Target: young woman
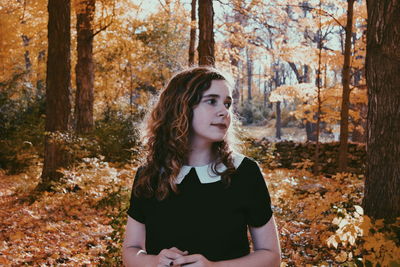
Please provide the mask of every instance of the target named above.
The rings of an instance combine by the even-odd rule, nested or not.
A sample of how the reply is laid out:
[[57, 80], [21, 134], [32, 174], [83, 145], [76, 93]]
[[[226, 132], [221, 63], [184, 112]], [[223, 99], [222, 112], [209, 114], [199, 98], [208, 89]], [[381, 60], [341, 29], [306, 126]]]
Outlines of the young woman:
[[[255, 161], [233, 151], [230, 144], [232, 95], [230, 83], [222, 73], [210, 67], [196, 67], [181, 72], [174, 76], [163, 91], [148, 120], [146, 138], [146, 160], [138, 170], [133, 185], [123, 250], [123, 261], [126, 266], [189, 266], [217, 267], [222, 266], [239, 266], [260, 267], [280, 265], [280, 249], [276, 227], [272, 212], [269, 194], [260, 169]], [[249, 227], [254, 251], [250, 253], [247, 231]]]

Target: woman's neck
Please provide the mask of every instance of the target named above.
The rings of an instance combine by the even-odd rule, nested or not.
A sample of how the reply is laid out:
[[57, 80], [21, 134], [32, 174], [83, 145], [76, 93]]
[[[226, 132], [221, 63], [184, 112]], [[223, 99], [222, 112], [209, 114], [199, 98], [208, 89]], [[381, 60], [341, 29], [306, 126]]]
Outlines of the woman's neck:
[[214, 160], [214, 158], [212, 154], [212, 144], [201, 144], [203, 145], [198, 144], [194, 144], [191, 146], [191, 150], [189, 153], [188, 160], [187, 164], [190, 166], [201, 166], [206, 165], [210, 163]]

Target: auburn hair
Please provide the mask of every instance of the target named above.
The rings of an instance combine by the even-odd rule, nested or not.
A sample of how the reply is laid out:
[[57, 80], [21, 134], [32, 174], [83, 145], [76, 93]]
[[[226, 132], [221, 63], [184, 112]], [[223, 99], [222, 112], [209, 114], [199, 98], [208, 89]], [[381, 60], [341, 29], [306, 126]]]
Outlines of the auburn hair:
[[[135, 196], [149, 198], [155, 196], [157, 200], [162, 200], [168, 197], [171, 192], [179, 193], [175, 180], [184, 164], [186, 164], [190, 149], [189, 138], [191, 127], [191, 123], [193, 116], [193, 109], [200, 101], [205, 91], [209, 89], [213, 80], [222, 80], [226, 81], [230, 84], [229, 76], [224, 75], [219, 71], [211, 67], [201, 66], [203, 67], [195, 67], [179, 72], [171, 78], [167, 85], [161, 93], [158, 100], [146, 121], [144, 140], [144, 147], [141, 167], [138, 171], [134, 189]], [[231, 146], [233, 138], [232, 129], [234, 127], [229, 127], [227, 136], [224, 140], [213, 143], [212, 150], [216, 158], [212, 165], [212, 171], [216, 174], [221, 175], [222, 182], [228, 187], [231, 181], [231, 174], [236, 171], [233, 162]], [[228, 168], [220, 174], [215, 167], [222, 163]], [[234, 119], [232, 115], [232, 125]]]

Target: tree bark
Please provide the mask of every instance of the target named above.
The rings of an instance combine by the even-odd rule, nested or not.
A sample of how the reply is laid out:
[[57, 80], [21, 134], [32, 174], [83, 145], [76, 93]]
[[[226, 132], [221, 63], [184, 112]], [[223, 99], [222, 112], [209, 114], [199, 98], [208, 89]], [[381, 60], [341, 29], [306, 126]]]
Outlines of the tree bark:
[[[315, 149], [314, 162], [313, 171], [314, 175], [318, 175], [320, 167], [319, 166], [319, 155], [320, 143], [319, 141], [320, 131], [322, 104], [321, 94], [322, 84], [321, 70], [322, 56], [322, 49], [321, 26], [322, 24], [321, 19], [321, 15], [319, 15], [319, 28], [318, 32], [319, 36], [318, 39], [319, 41], [318, 46], [319, 50], [318, 55], [318, 65], [316, 81], [317, 91], [317, 105], [316, 120], [317, 118], [316, 127], [316, 141], [315, 139], [316, 144]], [[319, 7], [321, 10], [321, 1], [320, 3], [320, 7]]]
[[250, 101], [252, 100], [252, 87], [253, 69], [253, 64], [249, 49], [248, 47], [246, 50], [246, 55], [247, 73], [247, 83], [248, 95], [247, 100]]
[[322, 112], [322, 100], [321, 96], [322, 84], [322, 70], [321, 72], [322, 64], [322, 55], [323, 43], [322, 30], [321, 5], [321, 1], [319, 1], [319, 25], [317, 37], [318, 43], [318, 65], [316, 81], [317, 91], [317, 105], [316, 120], [317, 118], [316, 127], [316, 143], [314, 161], [313, 171], [314, 175], [318, 175], [320, 170], [319, 161], [319, 154], [320, 144], [319, 140], [320, 132], [320, 128]]
[[76, 24], [77, 34], [77, 54], [78, 56], [75, 70], [76, 72], [76, 85], [77, 89], [76, 91], [75, 108], [76, 130], [77, 134], [85, 134], [91, 132], [94, 126], [93, 112], [94, 100], [94, 77], [93, 54], [93, 23], [95, 8], [95, 0], [80, 0], [76, 9], [77, 20]]
[[[36, 82], [36, 89], [37, 87], [36, 98], [37, 100], [43, 96], [44, 96], [45, 92], [44, 91], [44, 76], [42, 72], [41, 71], [37, 71]], [[46, 64], [45, 60], [45, 55], [46, 51], [44, 50], [40, 50], [37, 57], [37, 64], [39, 69], [41, 68], [42, 64]]]
[[268, 92], [267, 89], [267, 80], [264, 80], [263, 91], [263, 108], [266, 109], [267, 105], [267, 99], [268, 101], [267, 97], [268, 99], [267, 92]]
[[[359, 111], [360, 115], [360, 119], [357, 120], [353, 122], [354, 126], [354, 128], [351, 137], [352, 142], [365, 143], [366, 143], [366, 127], [367, 121], [366, 123], [367, 112], [368, 108], [366, 103], [356, 103], [355, 108]], [[357, 129], [360, 128], [361, 130]]]
[[400, 27], [399, 21], [400, 13], [400, 2], [396, 0], [367, 0], [368, 22], [367, 33], [366, 73], [368, 93], [367, 169], [363, 205], [366, 215], [376, 218], [394, 218], [400, 216], [400, 137], [399, 133], [400, 125]]
[[[231, 53], [230, 58], [230, 62], [232, 67], [236, 68], [236, 73], [234, 89], [232, 94], [234, 106], [233, 105], [233, 110], [236, 114], [238, 112], [238, 108], [241, 97], [241, 89], [240, 91], [241, 85], [242, 75], [241, 67], [242, 63], [240, 59], [239, 60], [238, 55], [232, 55]], [[234, 11], [233, 20], [238, 23], [242, 25], [246, 22], [244, 17], [240, 12]], [[231, 39], [229, 39], [230, 50], [233, 51], [238, 50], [240, 55], [240, 52], [243, 48], [243, 47], [235, 42], [234, 41], [233, 43]], [[237, 27], [233, 27], [233, 28], [230, 32], [230, 34], [234, 36], [239, 33]], [[235, 73], [235, 71], [232, 72]]]
[[21, 37], [23, 42], [23, 46], [27, 49], [24, 54], [25, 64], [26, 71], [29, 72], [31, 71], [32, 64], [30, 58], [30, 54], [28, 48], [30, 40], [30, 38], [26, 35], [23, 34]]
[[195, 27], [196, 19], [196, 0], [192, 0], [191, 5], [191, 23], [190, 34], [189, 53], [189, 66], [195, 65], [194, 64], [195, 51], [196, 33], [196, 25]]
[[[281, 69], [283, 65], [277, 64], [273, 64], [272, 67], [274, 74], [273, 79], [274, 85], [275, 83], [275, 88], [277, 88], [282, 85], [285, 84], [285, 80]], [[276, 122], [275, 126], [276, 130], [276, 137], [277, 139], [281, 139], [282, 132], [281, 113], [281, 102], [279, 101], [277, 102], [276, 103]]]
[[[69, 130], [71, 114], [70, 85], [70, 0], [49, 0], [48, 5], [49, 20], [48, 23], [48, 55], [47, 66], [46, 89], [46, 121], [45, 126], [46, 132], [54, 133], [59, 132], [63, 133]], [[66, 167], [68, 164], [68, 155], [66, 151], [62, 149], [61, 144], [55, 141], [52, 137], [47, 135], [45, 139], [44, 164], [40, 182], [36, 189], [41, 191], [50, 189], [52, 181], [56, 181], [63, 175], [57, 170], [61, 167]]]
[[351, 68], [350, 64], [351, 52], [352, 36], [353, 16], [353, 12], [354, 0], [347, 0], [348, 5], [347, 12], [347, 23], [345, 29], [345, 40], [344, 59], [342, 77], [342, 84], [343, 88], [342, 95], [341, 114], [340, 127], [340, 142], [338, 160], [338, 167], [340, 171], [345, 171], [347, 167], [347, 161], [348, 139], [349, 131], [348, 127], [349, 121], [350, 90], [350, 72]]
[[239, 62], [237, 62], [237, 76], [235, 80], [235, 82], [234, 89], [232, 93], [233, 103], [233, 109], [234, 113], [237, 113], [238, 111], [240, 101], [241, 89], [240, 90], [241, 84], [241, 73], [242, 73], [240, 68]]
[[[368, 108], [367, 103], [357, 103], [354, 105], [354, 109], [358, 111], [360, 116], [361, 117], [357, 120], [353, 120], [354, 128], [351, 135], [351, 140], [354, 142], [362, 143], [366, 144], [366, 139], [367, 117], [367, 112]], [[359, 87], [357, 88], [364, 91], [368, 89], [367, 88], [365, 84], [360, 86], [360, 82], [362, 75], [365, 75], [362, 70], [357, 70], [354, 76], [354, 85]]]
[[198, 6], [199, 28], [199, 43], [198, 47], [199, 65], [208, 65], [215, 66], [214, 45], [215, 45], [213, 27], [213, 22], [214, 12], [213, 7], [212, 0], [200, 0]]
[[282, 102], [278, 101], [276, 103], [276, 126], [275, 124], [276, 130], [276, 138], [280, 140], [281, 138], [281, 127], [282, 129], [281, 122], [281, 103]]

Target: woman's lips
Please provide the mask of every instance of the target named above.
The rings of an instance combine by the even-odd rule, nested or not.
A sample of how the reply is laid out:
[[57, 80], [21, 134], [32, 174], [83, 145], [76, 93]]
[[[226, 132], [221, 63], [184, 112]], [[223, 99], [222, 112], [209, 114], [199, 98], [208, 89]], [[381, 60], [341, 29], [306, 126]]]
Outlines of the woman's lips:
[[224, 130], [228, 127], [224, 124], [211, 124], [211, 125], [219, 128], [223, 130]]

